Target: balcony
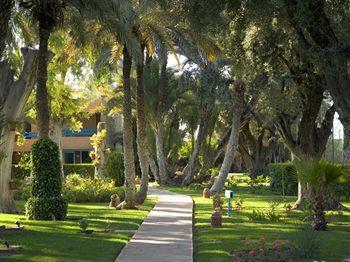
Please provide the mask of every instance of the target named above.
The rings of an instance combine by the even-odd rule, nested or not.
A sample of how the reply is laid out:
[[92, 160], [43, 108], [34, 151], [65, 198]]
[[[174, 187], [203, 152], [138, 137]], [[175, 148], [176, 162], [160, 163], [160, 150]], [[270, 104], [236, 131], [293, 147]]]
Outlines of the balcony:
[[28, 139], [37, 138], [38, 136], [38, 132], [25, 132], [23, 133], [22, 133], [25, 138]]
[[[65, 137], [90, 137], [98, 132], [97, 131], [96, 129], [83, 129], [79, 131], [74, 131], [67, 129], [66, 129], [62, 131], [62, 136]], [[24, 132], [23, 135], [26, 139], [30, 139], [37, 138], [38, 136], [38, 132]]]
[[83, 129], [79, 131], [74, 131], [66, 129], [67, 130], [63, 130], [63, 137], [90, 137], [98, 132], [97, 131], [96, 129]]

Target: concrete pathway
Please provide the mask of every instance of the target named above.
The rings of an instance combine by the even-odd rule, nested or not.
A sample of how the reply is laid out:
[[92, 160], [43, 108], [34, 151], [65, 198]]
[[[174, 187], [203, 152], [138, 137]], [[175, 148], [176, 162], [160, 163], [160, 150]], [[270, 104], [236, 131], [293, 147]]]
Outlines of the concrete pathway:
[[115, 261], [120, 262], [193, 262], [192, 224], [193, 202], [191, 197], [151, 187], [148, 194], [158, 197], [158, 201], [156, 205], [142, 224], [139, 229], [128, 243], [123, 249]]

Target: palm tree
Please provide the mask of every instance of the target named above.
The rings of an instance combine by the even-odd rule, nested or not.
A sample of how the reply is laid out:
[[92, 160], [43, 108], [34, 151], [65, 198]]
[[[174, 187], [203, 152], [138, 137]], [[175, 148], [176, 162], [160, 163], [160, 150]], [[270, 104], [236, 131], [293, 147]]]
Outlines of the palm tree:
[[344, 173], [344, 170], [338, 165], [321, 160], [319, 161], [303, 162], [297, 163], [296, 167], [298, 179], [303, 182], [308, 183], [309, 187], [308, 193], [309, 193], [308, 199], [311, 205], [313, 217], [313, 221], [312, 223], [315, 230], [327, 230], [327, 223], [325, 215], [325, 206], [327, 195], [331, 187], [338, 183], [342, 182]]
[[54, 29], [63, 19], [63, 13], [64, 5], [63, 0], [23, 0], [20, 5], [26, 9], [29, 9], [32, 14], [34, 19], [38, 22], [39, 30], [39, 48], [38, 59], [37, 82], [36, 99], [37, 121], [39, 129], [39, 135], [41, 138], [45, 138], [49, 137], [50, 121], [50, 107], [47, 86], [47, 71], [50, 53], [48, 47], [50, 36]]
[[228, 141], [224, 159], [217, 178], [214, 183], [210, 190], [211, 194], [213, 195], [222, 191], [234, 159], [235, 154], [237, 150], [238, 145], [239, 135], [241, 124], [241, 118], [243, 113], [244, 105], [245, 84], [240, 80], [234, 80], [233, 101], [234, 99], [233, 106], [233, 113], [231, 131], [230, 136]]

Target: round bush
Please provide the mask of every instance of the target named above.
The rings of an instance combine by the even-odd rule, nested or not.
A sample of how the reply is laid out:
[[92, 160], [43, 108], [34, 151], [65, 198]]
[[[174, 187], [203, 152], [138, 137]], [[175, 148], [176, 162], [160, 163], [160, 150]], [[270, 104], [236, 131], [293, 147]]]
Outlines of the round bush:
[[66, 216], [67, 212], [67, 203], [60, 197], [47, 198], [43, 198], [31, 197], [26, 204], [26, 214], [28, 219], [37, 220], [64, 220]]
[[115, 186], [119, 187], [124, 185], [125, 178], [124, 173], [124, 158], [122, 153], [113, 151], [109, 154], [106, 162], [104, 168], [107, 177], [113, 179], [115, 182]]
[[65, 218], [67, 211], [67, 205], [61, 197], [62, 183], [61, 163], [59, 156], [59, 149], [56, 143], [55, 143], [49, 139], [41, 139], [33, 144], [31, 153], [32, 163], [32, 172], [33, 180], [31, 192], [31, 196], [26, 205], [26, 213], [29, 219], [50, 220], [54, 217], [57, 221]]

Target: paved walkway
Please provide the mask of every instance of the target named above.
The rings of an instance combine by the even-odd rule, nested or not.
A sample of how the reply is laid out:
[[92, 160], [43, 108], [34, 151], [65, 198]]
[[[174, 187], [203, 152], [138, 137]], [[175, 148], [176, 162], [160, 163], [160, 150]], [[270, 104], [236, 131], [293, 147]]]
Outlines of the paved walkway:
[[151, 187], [148, 194], [158, 197], [158, 201], [156, 205], [142, 224], [138, 230], [116, 259], [117, 262], [193, 262], [192, 224], [193, 202], [191, 197]]

